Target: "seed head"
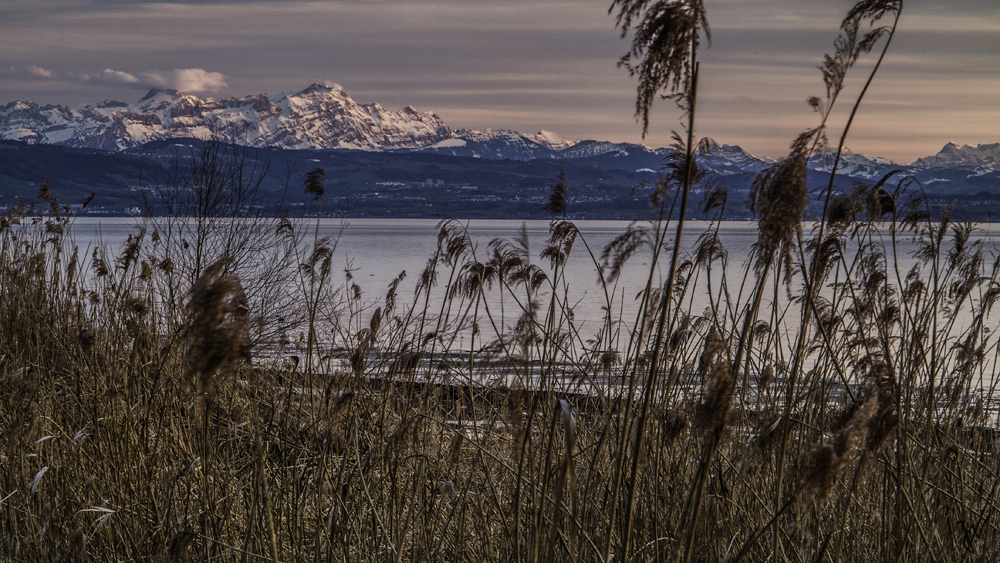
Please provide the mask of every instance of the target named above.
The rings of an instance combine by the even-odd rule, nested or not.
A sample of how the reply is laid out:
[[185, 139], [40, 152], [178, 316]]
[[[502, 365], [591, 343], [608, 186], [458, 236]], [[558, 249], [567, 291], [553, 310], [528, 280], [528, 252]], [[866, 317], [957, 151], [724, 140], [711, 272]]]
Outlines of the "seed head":
[[723, 339], [716, 328], [712, 327], [709, 333], [705, 339], [704, 347], [701, 355], [699, 359], [698, 371], [705, 374], [715, 362], [718, 357], [723, 351], [725, 347]]
[[708, 380], [702, 403], [697, 407], [697, 422], [699, 427], [708, 432], [715, 432], [721, 430], [726, 423], [730, 409], [733, 391], [733, 378], [728, 363], [724, 361], [718, 361], [714, 365], [710, 376]]
[[306, 194], [314, 196], [314, 201], [324, 196], [325, 190], [324, 184], [325, 182], [325, 168], [319, 167], [307, 173], [303, 186]]
[[230, 260], [224, 257], [208, 266], [192, 287], [186, 309], [188, 320], [185, 334], [187, 343], [186, 358], [186, 374], [189, 382], [197, 378], [199, 392], [210, 397], [215, 391], [217, 374], [229, 373], [240, 360], [249, 357], [250, 347], [247, 332], [249, 315], [246, 296], [237, 277], [224, 271]]
[[822, 501], [829, 496], [837, 476], [845, 465], [849, 462], [854, 449], [858, 447], [866, 437], [869, 423], [878, 408], [878, 400], [869, 400], [860, 408], [856, 412], [849, 422], [830, 442], [815, 449], [808, 464], [802, 483], [804, 494]]
[[92, 261], [93, 267], [95, 272], [98, 277], [103, 277], [108, 275], [109, 271], [106, 263], [103, 258], [100, 254], [97, 248], [95, 248], [92, 254]]
[[755, 268], [759, 273], [764, 266], [776, 258], [786, 266], [786, 273], [790, 274], [791, 262], [791, 251], [797, 234], [802, 233], [801, 220], [808, 201], [806, 170], [810, 143], [818, 132], [811, 130], [802, 134], [793, 142], [790, 154], [775, 165], [760, 172], [753, 182], [749, 203], [751, 210], [758, 215], [759, 238], [755, 246], [757, 256]]

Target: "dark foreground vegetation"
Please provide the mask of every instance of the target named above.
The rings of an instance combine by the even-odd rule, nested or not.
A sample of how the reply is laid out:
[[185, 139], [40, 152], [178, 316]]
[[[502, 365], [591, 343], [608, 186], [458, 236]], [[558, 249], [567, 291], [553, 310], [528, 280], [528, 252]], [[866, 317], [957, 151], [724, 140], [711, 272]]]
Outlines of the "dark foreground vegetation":
[[[755, 180], [751, 200], [762, 233], [751, 257], [728, 257], [714, 227], [696, 235], [684, 232], [684, 218], [667, 220], [702, 179], [693, 163], [698, 41], [706, 27], [701, 2], [615, 2], [623, 29], [636, 29], [637, 45], [626, 61], [640, 76], [639, 117], [662, 87], [669, 86], [688, 120], [674, 157], [650, 198], [661, 220], [636, 223], [605, 249], [592, 249], [565, 214], [569, 188], [560, 178], [543, 209], [552, 216], [550, 239], [539, 255], [530, 252], [523, 234], [476, 249], [459, 223], [442, 222], [438, 246], [412, 295], [397, 294], [398, 279], [378, 298], [364, 295], [349, 274], [331, 270], [336, 239], [320, 238], [313, 222], [197, 213], [224, 182], [192, 181], [194, 200], [175, 200], [186, 217], [148, 218], [120, 249], [79, 247], [72, 237], [72, 222], [46, 184], [39, 196], [46, 209], [12, 209], [0, 222], [0, 557], [12, 561], [225, 561], [996, 561], [1000, 555], [997, 411], [992, 407], [997, 355], [992, 309], [1000, 294], [1000, 265], [968, 224], [932, 216], [918, 189], [898, 174], [853, 190], [807, 189], [803, 160], [825, 142], [827, 117], [854, 59], [889, 41], [896, 26], [869, 28], [871, 21], [897, 20], [902, 2], [860, 2], [851, 12], [823, 69], [828, 95], [813, 101], [823, 122], [796, 139], [789, 156]], [[578, 331], [563, 269], [569, 253], [585, 253], [600, 265], [607, 317], [598, 330]], [[651, 265], [635, 318], [623, 318], [616, 278], [624, 261], [638, 253]], [[322, 213], [325, 177], [316, 169], [303, 182], [311, 206]], [[702, 212], [718, 215], [725, 206], [725, 192], [707, 188]], [[916, 266], [902, 272], [898, 255], [903, 241], [916, 241]], [[801, 213], [813, 194], [822, 202], [823, 215], [803, 228]], [[743, 268], [739, 284], [723, 273]]]

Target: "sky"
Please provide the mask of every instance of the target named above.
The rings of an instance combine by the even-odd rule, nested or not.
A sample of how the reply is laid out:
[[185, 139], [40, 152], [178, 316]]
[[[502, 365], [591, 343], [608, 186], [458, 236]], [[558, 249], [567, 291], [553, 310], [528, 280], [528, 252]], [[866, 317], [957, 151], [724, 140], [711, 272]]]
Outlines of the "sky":
[[[337, 82], [360, 103], [377, 102], [392, 110], [407, 106], [436, 113], [453, 129], [507, 128], [529, 133], [547, 129], [573, 140], [594, 139], [668, 146], [671, 132], [680, 128], [680, 113], [668, 100], [657, 101], [645, 140], [634, 111], [636, 81], [615, 63], [629, 48], [608, 11], [610, 0], [348, 0], [319, 2], [210, 0], [170, 2], [131, 0], [0, 0], [0, 105], [17, 99], [76, 107], [105, 100], [136, 102], [152, 87], [167, 87], [214, 98], [298, 91], [317, 81]], [[904, 164], [939, 151], [944, 144], [1000, 143], [1000, 3], [996, 0], [905, 0], [899, 27], [888, 54], [862, 104], [846, 145], [856, 152], [879, 155]], [[818, 66], [831, 47], [850, 0], [705, 0], [712, 42], [700, 51], [701, 67], [696, 133], [761, 156], [780, 157], [797, 134], [817, 124], [818, 117], [805, 101], [825, 92]], [[856, 66], [832, 123], [831, 138], [837, 138], [875, 57], [871, 55]]]

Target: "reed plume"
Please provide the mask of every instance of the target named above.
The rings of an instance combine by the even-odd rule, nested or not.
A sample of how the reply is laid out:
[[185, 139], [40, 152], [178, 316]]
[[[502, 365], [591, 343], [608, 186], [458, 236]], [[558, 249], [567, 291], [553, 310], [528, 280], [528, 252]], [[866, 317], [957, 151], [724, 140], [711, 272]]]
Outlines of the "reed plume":
[[221, 258], [208, 266], [192, 286], [185, 310], [187, 318], [184, 336], [186, 341], [185, 370], [188, 382], [197, 381], [198, 392], [210, 398], [216, 390], [219, 377], [224, 377], [234, 369], [239, 362], [249, 357], [250, 343], [247, 336], [249, 314], [246, 297], [238, 279], [224, 270], [230, 263], [229, 258]]
[[567, 195], [568, 189], [565, 172], [560, 164], [558, 174], [558, 181], [549, 186], [549, 196], [547, 202], [538, 211], [548, 213], [552, 218], [565, 217], [567, 206]]
[[789, 155], [773, 166], [760, 172], [753, 182], [748, 205], [758, 218], [759, 237], [755, 245], [756, 260], [755, 267], [758, 273], [776, 259], [786, 267], [786, 279], [791, 277], [791, 254], [797, 236], [802, 232], [801, 221], [808, 199], [808, 188], [806, 178], [806, 166], [811, 145], [819, 131], [810, 130], [803, 133], [792, 143]]
[[313, 195], [313, 202], [325, 195], [325, 168], [319, 167], [306, 174], [306, 178], [303, 185], [304, 191], [307, 195]]
[[842, 469], [851, 459], [855, 450], [865, 441], [870, 420], [878, 408], [878, 399], [871, 399], [856, 411], [846, 426], [832, 438], [829, 443], [818, 447], [812, 451], [802, 480], [803, 494], [823, 501], [830, 495], [836, 478]]
[[663, 92], [688, 91], [694, 73], [692, 52], [697, 50], [703, 35], [710, 37], [706, 11], [702, 0], [614, 0], [609, 11], [613, 12], [617, 10], [616, 23], [620, 29], [623, 37], [634, 27], [635, 31], [630, 51], [619, 60], [619, 66], [626, 68], [631, 76], [639, 76], [635, 115], [641, 120], [643, 137], [648, 132], [650, 112], [654, 100]]

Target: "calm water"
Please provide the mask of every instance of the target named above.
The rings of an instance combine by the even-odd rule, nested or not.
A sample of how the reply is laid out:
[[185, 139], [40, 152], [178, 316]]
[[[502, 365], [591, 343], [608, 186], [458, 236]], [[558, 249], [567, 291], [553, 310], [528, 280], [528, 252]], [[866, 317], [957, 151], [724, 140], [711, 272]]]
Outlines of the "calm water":
[[[320, 236], [339, 236], [333, 261], [334, 271], [349, 269], [368, 300], [375, 300], [384, 295], [388, 283], [405, 270], [407, 276], [397, 292], [399, 303], [410, 302], [418, 278], [437, 246], [438, 221], [418, 219], [330, 219], [321, 221]], [[583, 322], [582, 331], [596, 330], [605, 314], [602, 308], [608, 306], [605, 292], [598, 284], [597, 266], [583, 245], [583, 239], [598, 258], [602, 249], [629, 225], [624, 221], [577, 221], [582, 237], [575, 244], [565, 272], [577, 324]], [[473, 220], [462, 223], [467, 229], [479, 260], [488, 260], [488, 243], [495, 238], [513, 239], [524, 224], [527, 230], [532, 261], [548, 270], [548, 262], [539, 256], [548, 238], [548, 221]], [[747, 260], [758, 234], [755, 222], [725, 222], [718, 228], [722, 243], [728, 253], [729, 265], [726, 274], [732, 296], [736, 302], [747, 302], [746, 290], [741, 298], [737, 299]], [[74, 220], [72, 232], [81, 249], [90, 244], [103, 244], [115, 252], [135, 229], [138, 219], [85, 217]], [[636, 296], [644, 287], [650, 269], [650, 252], [642, 249], [629, 261], [619, 280], [608, 288], [612, 295], [612, 311], [625, 311], [621, 318], [631, 320], [635, 318]], [[980, 225], [976, 237], [986, 248], [987, 260], [991, 260], [1000, 245], [991, 225]], [[900, 242], [899, 269], [903, 276], [916, 263], [911, 254], [916, 247], [912, 241], [904, 240]], [[696, 244], [698, 236], [712, 225], [704, 222], [692, 222], [686, 227], [683, 247], [689, 252]], [[704, 293], [705, 278], [698, 279], [692, 310], [697, 314], [710, 304]], [[654, 282], [662, 283], [670, 256], [664, 255], [660, 261], [662, 271], [656, 272]], [[448, 273], [439, 269], [439, 283], [446, 283]], [[776, 303], [764, 302], [765, 311]], [[714, 278], [711, 283], [717, 288], [720, 280]], [[338, 284], [344, 279], [342, 275], [334, 278]]]
[[[321, 221], [319, 235], [338, 238], [333, 261], [335, 284], [343, 284], [344, 276], [335, 274], [349, 268], [371, 309], [384, 296], [387, 285], [403, 271], [408, 275], [397, 291], [397, 304], [412, 303], [416, 282], [437, 246], [438, 220], [349, 219]], [[586, 339], [598, 332], [606, 317], [609, 297], [598, 283], [598, 269], [582, 241], [586, 242], [599, 260], [601, 250], [629, 226], [625, 221], [577, 221], [582, 236], [575, 244], [565, 272], [569, 288], [568, 298], [581, 339]], [[474, 220], [463, 223], [474, 245], [476, 258], [486, 262], [489, 242], [498, 238], [514, 240], [523, 224], [527, 231], [532, 261], [548, 271], [548, 262], [540, 257], [549, 233], [548, 221]], [[747, 304], [749, 288], [741, 288], [751, 250], [758, 237], [757, 225], [751, 222], [727, 222], [719, 227], [720, 239], [728, 254], [728, 267], [725, 274], [733, 304]], [[623, 334], [627, 334], [637, 317], [638, 297], [650, 273], [650, 251], [642, 249], [629, 261], [618, 281], [608, 287], [613, 319], [620, 319]], [[88, 218], [75, 219], [70, 232], [82, 251], [93, 245], [102, 245], [117, 255], [128, 235], [136, 230], [137, 220], [126, 218]], [[498, 325], [508, 335], [521, 312], [508, 295], [501, 300], [495, 286], [487, 298]], [[780, 289], [763, 301], [761, 319], [769, 319], [772, 309], [787, 310], [786, 328], [795, 331], [798, 317], [794, 303], [789, 305], [786, 290]], [[913, 255], [917, 245], [908, 238], [898, 241], [898, 264], [892, 264], [892, 254], [887, 255], [890, 284], [899, 285], [893, 272], [896, 268], [903, 277], [917, 262]], [[1000, 243], [992, 225], [980, 225], [972, 240], [983, 245], [987, 270], [998, 254]], [[459, 331], [453, 350], [475, 349], [494, 338], [488, 323], [481, 319], [480, 328], [485, 332], [473, 340], [468, 330]], [[693, 284], [696, 289], [689, 296], [691, 313], [698, 315], [709, 306], [705, 278], [701, 277]], [[698, 239], [711, 225], [703, 222], [691, 222], [685, 230], [682, 260], [688, 258]], [[991, 389], [996, 358], [991, 343], [982, 371], [975, 380], [984, 394]], [[661, 270], [653, 273], [655, 284], [662, 284], [670, 257], [666, 253], [660, 258]], [[987, 320], [991, 335], [1000, 327], [999, 312]], [[711, 285], [717, 290], [721, 277], [717, 263], [713, 265]], [[439, 285], [431, 304], [432, 311], [436, 311], [444, 291]], [[968, 325], [972, 315], [958, 317], [956, 329]], [[449, 273], [441, 268], [438, 276], [439, 284], [446, 283]], [[944, 261], [952, 239], [948, 234]], [[540, 302], [548, 304], [548, 295], [541, 295]], [[885, 240], [881, 242], [888, 250], [891, 241]], [[853, 249], [847, 249], [848, 260], [853, 254]], [[990, 401], [991, 413], [998, 408]]]
[[[439, 221], [427, 219], [349, 219], [345, 221], [330, 219], [321, 222], [320, 235], [338, 238], [333, 263], [335, 270], [350, 269], [356, 282], [371, 299], [384, 295], [388, 283], [405, 270], [407, 276], [398, 291], [400, 302], [408, 301], [413, 295], [417, 279], [436, 249]], [[603, 248], [627, 228], [627, 221], [577, 221], [581, 236], [574, 245], [566, 271], [570, 297], [576, 319], [597, 328], [607, 303], [604, 291], [598, 284], [598, 269], [583, 243], [583, 239], [598, 259]], [[514, 239], [524, 224], [529, 236], [529, 248], [533, 262], [548, 270], [548, 261], [539, 257], [549, 234], [547, 221], [474, 220], [461, 223], [467, 227], [478, 260], [488, 260], [488, 243], [496, 238]], [[120, 248], [129, 234], [134, 232], [138, 219], [82, 217], [74, 221], [72, 232], [81, 249], [91, 244], [101, 244], [114, 251]], [[650, 251], [642, 250], [631, 259], [617, 282], [608, 288], [612, 294], [612, 310], [622, 307], [628, 312], [634, 312], [635, 297], [644, 287], [650, 268]], [[756, 223], [730, 222], [720, 226], [720, 237], [730, 257], [730, 283], [740, 283], [744, 263], [757, 236]], [[696, 238], [710, 226], [706, 222], [691, 222], [685, 235], [684, 246], [689, 249], [696, 243]], [[667, 255], [660, 260], [664, 271], [670, 260]], [[438, 283], [446, 282], [447, 273], [441, 270]], [[654, 280], [661, 283], [665, 276], [657, 272]]]
[[[404, 271], [408, 275], [397, 291], [399, 305], [412, 302], [416, 282], [437, 246], [438, 220], [351, 219], [346, 221], [324, 220], [320, 226], [320, 236], [339, 236], [333, 260], [334, 272], [349, 269], [368, 303], [374, 304], [383, 297], [390, 281]], [[567, 263], [568, 300], [573, 310], [575, 325], [582, 340], [594, 335], [602, 325], [609, 299], [598, 283], [598, 269], [579, 238]], [[631, 259], [617, 282], [609, 286], [612, 318], [621, 320], [623, 333], [630, 330], [638, 312], [637, 295], [644, 287], [650, 272], [650, 252], [643, 249]], [[720, 238], [730, 258], [726, 274], [733, 303], [747, 303], [749, 288], [740, 290], [747, 261], [758, 235], [756, 224], [751, 222], [727, 222], [719, 227]], [[116, 254], [130, 233], [135, 232], [137, 220], [126, 218], [77, 218], [70, 230], [81, 250], [99, 243]], [[475, 248], [476, 257], [482, 262], [488, 259], [488, 244], [495, 238], [514, 239], [523, 225], [521, 221], [499, 220], [474, 220], [464, 223]], [[576, 225], [592, 251], [599, 257], [602, 249], [629, 225], [622, 221], [578, 221]], [[487, 299], [501, 329], [509, 332], [521, 313], [508, 295], [502, 302], [495, 287]], [[548, 262], [539, 257], [548, 237], [548, 221], [523, 221], [527, 230], [532, 261], [548, 270]], [[988, 268], [997, 255], [1000, 245], [992, 225], [980, 225], [972, 240], [983, 244]], [[917, 245], [908, 239], [899, 241], [899, 272], [902, 277], [917, 263], [912, 255]], [[708, 307], [709, 300], [705, 291], [706, 281], [703, 276], [696, 281], [691, 307], [692, 313], [698, 315]], [[686, 227], [683, 246], [688, 253], [696, 245], [698, 236], [711, 226], [707, 223], [693, 222]], [[774, 306], [783, 311], [788, 305], [784, 289], [774, 292], [777, 302], [765, 298], [761, 314], [766, 320]], [[989, 352], [979, 384], [984, 390], [990, 387], [995, 357]], [[459, 334], [458, 349], [478, 348], [466, 330]], [[662, 284], [670, 256], [664, 255], [660, 260], [663, 271], [654, 271], [654, 283]], [[476, 341], [485, 343], [494, 337], [485, 321], [479, 325], [484, 332]], [[988, 319], [991, 336], [1000, 325], [997, 315]], [[792, 304], [786, 325], [796, 325], [797, 315]], [[717, 289], [720, 280], [717, 265], [713, 265], [713, 287]], [[439, 283], [444, 284], [449, 276], [445, 270], [439, 270]], [[889, 268], [890, 283], [897, 285], [891, 262]], [[958, 325], [967, 325], [971, 316], [958, 318]], [[344, 275], [334, 275], [335, 284], [343, 283]], [[430, 303], [434, 312], [441, 300]], [[444, 288], [438, 287], [435, 294], [441, 296]], [[548, 304], [547, 294], [540, 301]], [[888, 249], [890, 240], [882, 243]], [[845, 253], [850, 258], [852, 248]]]

